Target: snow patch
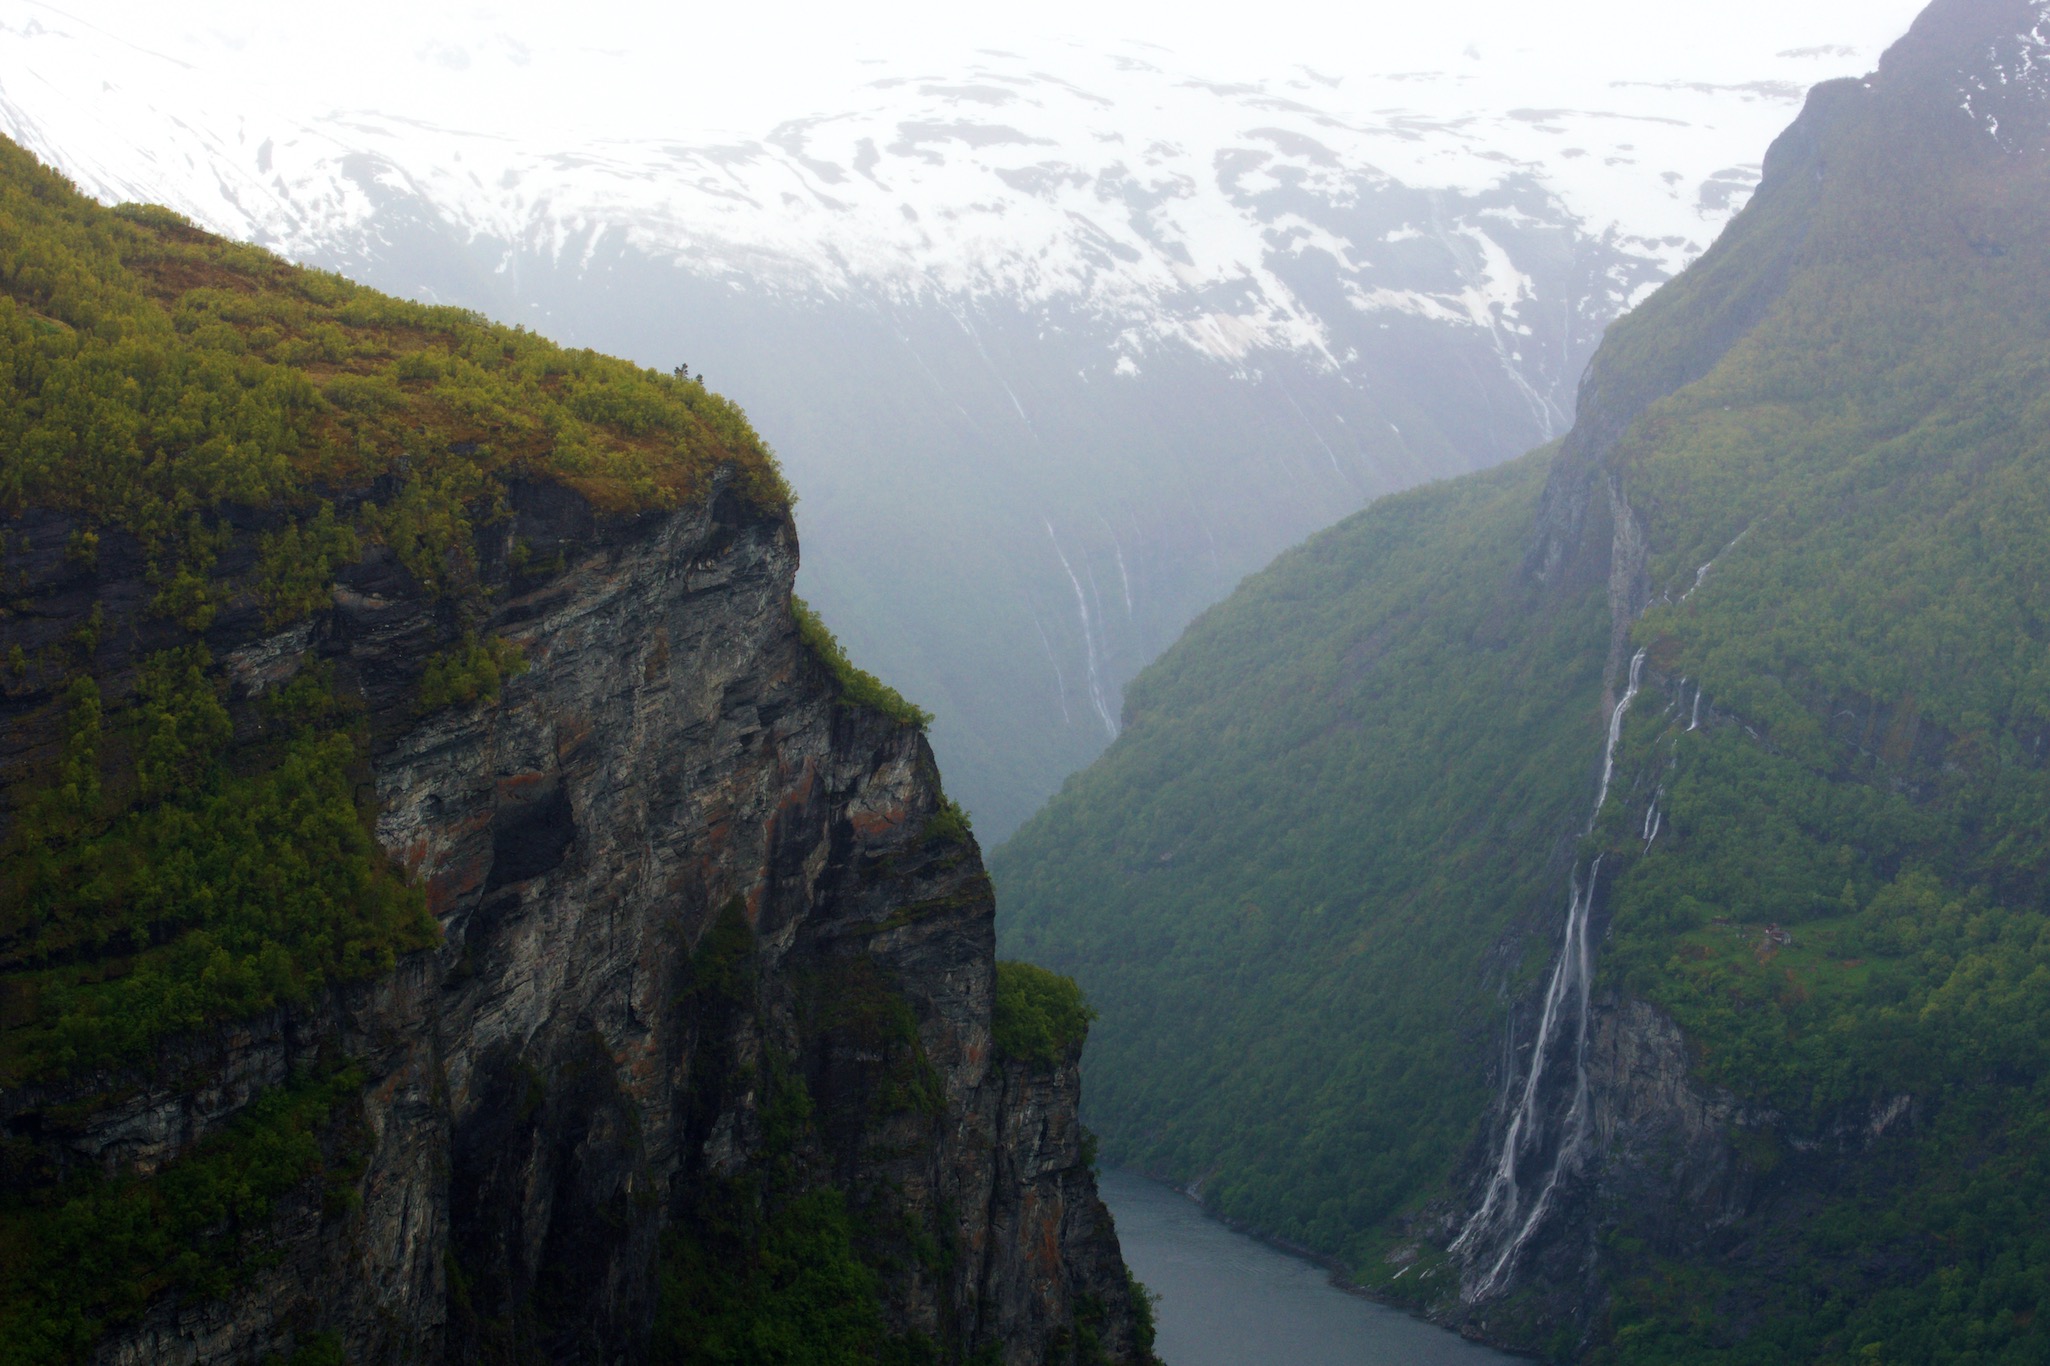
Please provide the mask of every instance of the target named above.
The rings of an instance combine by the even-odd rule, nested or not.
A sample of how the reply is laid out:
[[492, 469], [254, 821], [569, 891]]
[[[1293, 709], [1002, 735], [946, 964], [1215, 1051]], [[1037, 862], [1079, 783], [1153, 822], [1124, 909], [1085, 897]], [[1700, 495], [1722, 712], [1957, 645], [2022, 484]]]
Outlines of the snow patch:
[[[1297, 80], [1219, 84], [1176, 69], [1165, 52], [1142, 62], [1070, 47], [971, 55], [951, 70], [877, 69], [831, 107], [745, 137], [647, 129], [645, 118], [601, 132], [516, 127], [519, 101], [455, 98], [497, 69], [487, 54], [518, 51], [517, 90], [561, 76], [600, 89], [593, 51], [530, 51], [490, 33], [465, 36], [463, 66], [432, 59], [436, 110], [462, 119], [509, 107], [505, 125], [464, 127], [408, 110], [335, 109], [284, 81], [260, 90], [214, 76], [202, 38], [174, 60], [49, 6], [34, 21], [0, 24], [0, 127], [101, 199], [159, 201], [216, 230], [304, 258], [375, 234], [382, 206], [415, 195], [465, 239], [587, 264], [619, 245], [758, 291], [836, 296], [859, 290], [898, 300], [1005, 300], [1038, 310], [1056, 303], [1105, 320], [1138, 348], [1178, 345], [1236, 365], [1260, 349], [1294, 350], [1336, 367], [1329, 330], [1290, 280], [1305, 256], [1328, 256], [1351, 306], [1488, 329], [1514, 375], [1532, 286], [1499, 236], [1555, 223], [1604, 241], [1632, 260], [1633, 299], [1693, 258], [1742, 202], [1741, 186], [1715, 201], [1681, 193], [1647, 166], [1679, 168], [1676, 184], [1701, 185], [1769, 141], [1786, 114], [1771, 98], [1733, 100], [1715, 83], [1597, 82], [1598, 104], [1533, 106], [1510, 89], [1492, 106], [1458, 75], [1357, 75], [1312, 89]], [[1329, 222], [1392, 184], [1446, 198], [1534, 190], [1461, 221], [1387, 231], [1376, 246], [1439, 238], [1469, 262], [1455, 291], [1394, 289], [1373, 258]], [[2025, 51], [2014, 70], [2028, 80], [2041, 63]], [[1570, 144], [1602, 155], [1562, 157]]]

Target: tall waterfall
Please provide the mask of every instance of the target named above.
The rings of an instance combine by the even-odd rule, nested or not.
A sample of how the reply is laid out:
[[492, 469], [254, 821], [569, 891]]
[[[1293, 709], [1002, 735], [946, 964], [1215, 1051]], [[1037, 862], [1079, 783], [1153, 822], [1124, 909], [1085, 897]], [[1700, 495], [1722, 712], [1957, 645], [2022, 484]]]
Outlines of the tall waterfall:
[[[1508, 1121], [1483, 1200], [1449, 1249], [1466, 1260], [1469, 1275], [1464, 1294], [1470, 1303], [1494, 1293], [1511, 1273], [1517, 1257], [1548, 1213], [1560, 1176], [1580, 1162], [1591, 1121], [1586, 1062], [1592, 963], [1588, 927], [1603, 859], [1597, 855], [1584, 871], [1575, 867], [1562, 945], [1549, 980], [1528, 1067]], [[1614, 771], [1615, 754], [1625, 718], [1640, 689], [1646, 653], [1640, 649], [1631, 661], [1627, 687], [1610, 718], [1597, 798], [1586, 829], [1591, 833], [1606, 801]], [[1571, 1030], [1570, 1060], [1574, 1071], [1572, 1101], [1553, 1132], [1547, 1132], [1542, 1083], [1549, 1062]], [[1540, 1181], [1527, 1187], [1526, 1180], [1550, 1150], [1551, 1160]]]

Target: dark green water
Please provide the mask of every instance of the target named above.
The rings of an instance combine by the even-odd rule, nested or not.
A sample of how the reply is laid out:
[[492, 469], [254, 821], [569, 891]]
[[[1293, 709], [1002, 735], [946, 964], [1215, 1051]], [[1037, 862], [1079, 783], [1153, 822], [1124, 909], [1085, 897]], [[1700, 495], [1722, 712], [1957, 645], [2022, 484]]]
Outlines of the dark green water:
[[1225, 1227], [1175, 1190], [1137, 1175], [1106, 1169], [1099, 1178], [1102, 1194], [1114, 1215], [1126, 1258], [1137, 1277], [1160, 1296], [1158, 1353], [1167, 1366], [1502, 1366], [1517, 1360], [1467, 1342], [1453, 1334], [1330, 1286], [1325, 1270]]

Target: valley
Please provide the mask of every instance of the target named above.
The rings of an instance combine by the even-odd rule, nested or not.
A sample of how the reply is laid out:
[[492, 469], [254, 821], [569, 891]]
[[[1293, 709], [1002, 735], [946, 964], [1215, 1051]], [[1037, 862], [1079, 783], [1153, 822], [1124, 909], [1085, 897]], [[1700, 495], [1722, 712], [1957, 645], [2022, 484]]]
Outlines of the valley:
[[1222, 1213], [1340, 1259], [1354, 1280], [1508, 1347], [1585, 1361], [2030, 1361], [2040, 1355], [2044, 983], [2039, 674], [2043, 368], [2050, 328], [2042, 197], [2050, 186], [2050, 16], [2041, 4], [1948, 0], [1931, 6], [1868, 79], [1822, 85], [1768, 154], [1760, 190], [1704, 258], [1608, 331], [1564, 441], [1505, 468], [1382, 501], [1256, 574], [1135, 681], [1120, 741], [995, 855], [1007, 949], [1075, 974], [1104, 1012], [1091, 1057], [1091, 1113], [1111, 1158], [1193, 1181]]
[[1607, 324], [1705, 248], [1751, 190], [1762, 150], [1816, 79], [1865, 69], [1908, 12], [1841, 23], [1823, 48], [1796, 16], [1768, 17], [1750, 43], [1631, 50], [1604, 65], [1581, 59], [1602, 28], [1579, 22], [1537, 62], [1510, 45], [1411, 52], [1369, 34], [1344, 78], [1290, 64], [1258, 69], [1143, 44], [1038, 42], [875, 54], [822, 67], [758, 124], [703, 126], [662, 95], [701, 44], [694, 20], [636, 19], [654, 30], [550, 41], [441, 20], [391, 69], [373, 34], [328, 33], [279, 81], [290, 24], [251, 12], [234, 41], [131, 6], [91, 12], [24, 0], [0, 30], [0, 128], [103, 199], [164, 203], [215, 230], [416, 299], [461, 306], [664, 370], [686, 363], [750, 412], [801, 490], [807, 553], [801, 587], [842, 629], [855, 653], [935, 713], [934, 745], [985, 838], [1000, 842], [1118, 734], [1125, 685], [1198, 614], [1278, 553], [1385, 493], [1507, 461], [1567, 429], [1579, 376]]
[[424, 17], [386, 69], [351, 70], [389, 40], [366, 23], [290, 79], [265, 72], [310, 41], [293, 14], [212, 22], [17, 0], [0, 24], [0, 804], [0, 1363], [570, 1362], [705, 1366], [1204, 1366], [1531, 1359], [1596, 1366], [2023, 1366], [2050, 1358], [2050, 64], [2050, 0], [1947, 0], [1850, 22], [1836, 44], [1714, 31], [1654, 53], [1577, 17], [1543, 42], [1511, 24], [1456, 45], [1389, 20], [1389, 52], [1339, 74], [1129, 43], [791, 51], [780, 91], [724, 85], [675, 19]]

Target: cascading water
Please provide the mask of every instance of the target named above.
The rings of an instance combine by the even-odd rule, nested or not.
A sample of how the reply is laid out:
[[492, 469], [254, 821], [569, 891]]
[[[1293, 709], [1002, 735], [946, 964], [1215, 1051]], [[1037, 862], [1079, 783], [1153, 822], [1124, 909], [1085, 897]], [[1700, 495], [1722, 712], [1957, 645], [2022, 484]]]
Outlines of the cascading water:
[[[1586, 1063], [1591, 964], [1588, 928], [1602, 861], [1597, 855], [1583, 874], [1575, 868], [1561, 949], [1547, 986], [1528, 1072], [1517, 1095], [1481, 1205], [1451, 1245], [1450, 1252], [1465, 1259], [1470, 1275], [1464, 1294], [1470, 1303], [1492, 1294], [1512, 1270], [1516, 1258], [1548, 1213], [1558, 1181], [1579, 1159], [1589, 1131], [1590, 1111]], [[1572, 1030], [1573, 1095], [1553, 1142], [1547, 1142], [1541, 1085], [1549, 1058], [1565, 1037], [1569, 1012]], [[1615, 756], [1625, 718], [1640, 689], [1646, 654], [1642, 649], [1631, 660], [1627, 688], [1613, 710], [1607, 734], [1600, 788], [1586, 829], [1591, 833], [1604, 807], [1613, 776]], [[1534, 1158], [1541, 1160], [1549, 1148], [1553, 1157], [1534, 1197], [1526, 1200], [1524, 1167]]]
[[[1096, 615], [1093, 619], [1089, 609], [1090, 595], [1085, 595], [1081, 580], [1076, 574], [1066, 555], [1050, 522], [1042, 520], [1061, 566], [1071, 584], [1076, 600], [1085, 650], [1086, 676], [1090, 700], [1109, 738], [1115, 741], [1118, 733], [1117, 721], [1109, 706], [1099, 673], [1096, 640], [1096, 624], [1103, 616], [1099, 597]], [[1092, 595], [1095, 583], [1091, 574]]]
[[1698, 568], [1694, 582], [1680, 598], [1680, 602], [1686, 602], [1705, 585], [1710, 575], [1723, 558], [1736, 548], [1749, 535], [1752, 525], [1748, 525], [1711, 560]]

